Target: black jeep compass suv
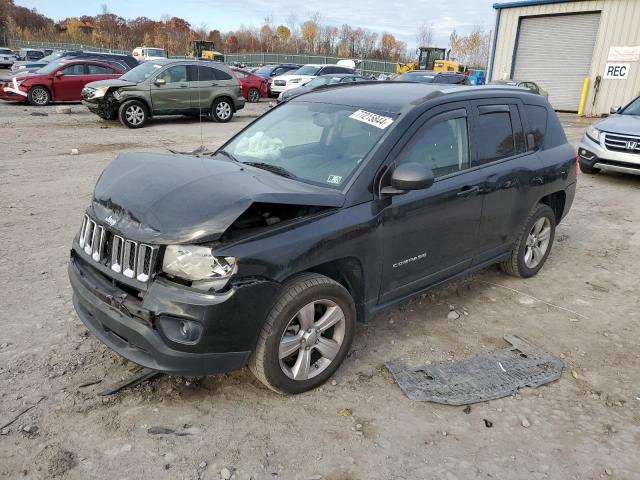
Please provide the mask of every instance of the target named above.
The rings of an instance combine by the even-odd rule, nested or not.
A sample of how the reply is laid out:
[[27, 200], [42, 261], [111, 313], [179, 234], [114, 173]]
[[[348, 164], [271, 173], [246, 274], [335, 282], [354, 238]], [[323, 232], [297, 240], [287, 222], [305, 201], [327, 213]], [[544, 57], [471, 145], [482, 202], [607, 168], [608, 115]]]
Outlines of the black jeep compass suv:
[[497, 87], [457, 87], [396, 82], [382, 82], [327, 89], [299, 96], [262, 116], [209, 156], [142, 153], [120, 154], [102, 173], [71, 250], [69, 272], [77, 313], [90, 331], [113, 350], [137, 364], [168, 373], [197, 375], [228, 371], [248, 365], [256, 376], [274, 391], [292, 393], [308, 390], [327, 380], [346, 357], [357, 320], [365, 321], [385, 308], [453, 278], [498, 262], [508, 274], [527, 278], [538, 273], [550, 253], [556, 226], [571, 208], [576, 186], [576, 157], [553, 110], [543, 97], [520, 89]]

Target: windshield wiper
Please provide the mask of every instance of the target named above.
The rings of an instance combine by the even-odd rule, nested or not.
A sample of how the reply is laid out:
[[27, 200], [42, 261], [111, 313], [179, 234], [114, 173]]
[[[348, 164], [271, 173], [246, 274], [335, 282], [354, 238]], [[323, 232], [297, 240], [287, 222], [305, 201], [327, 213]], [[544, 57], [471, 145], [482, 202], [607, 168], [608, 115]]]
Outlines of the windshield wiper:
[[262, 169], [281, 176], [292, 179], [297, 179], [298, 177], [294, 174], [286, 169], [280, 166], [270, 164], [262, 162], [242, 162], [242, 163], [258, 168]]

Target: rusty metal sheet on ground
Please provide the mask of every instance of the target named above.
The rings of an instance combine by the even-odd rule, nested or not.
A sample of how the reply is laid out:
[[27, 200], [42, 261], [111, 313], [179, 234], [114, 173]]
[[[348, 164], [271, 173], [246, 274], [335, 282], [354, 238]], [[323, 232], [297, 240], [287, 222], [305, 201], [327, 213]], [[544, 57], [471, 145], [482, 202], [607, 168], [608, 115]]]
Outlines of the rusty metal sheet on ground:
[[560, 378], [564, 365], [561, 359], [542, 350], [526, 340], [514, 335], [508, 335], [503, 338], [512, 346], [491, 352], [486, 352], [470, 358], [458, 361], [443, 361], [415, 368], [408, 368], [396, 361], [387, 361], [386, 366], [402, 390], [411, 400], [428, 401], [452, 405], [465, 405], [504, 397], [515, 394], [520, 387], [537, 387], [551, 382]]

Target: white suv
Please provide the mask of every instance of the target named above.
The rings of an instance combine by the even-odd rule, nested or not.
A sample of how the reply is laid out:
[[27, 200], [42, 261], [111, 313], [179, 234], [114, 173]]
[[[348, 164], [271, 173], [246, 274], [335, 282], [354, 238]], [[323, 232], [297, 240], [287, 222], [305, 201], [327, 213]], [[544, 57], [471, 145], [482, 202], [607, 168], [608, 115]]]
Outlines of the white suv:
[[8, 48], [0, 48], [0, 67], [10, 68], [14, 63], [16, 59], [14, 54], [12, 50]]
[[355, 63], [351, 61], [341, 61], [337, 64], [309, 64], [305, 65], [299, 69], [280, 76], [274, 77], [271, 87], [272, 94], [278, 94], [292, 88], [300, 87], [317, 76], [331, 74], [355, 74]]

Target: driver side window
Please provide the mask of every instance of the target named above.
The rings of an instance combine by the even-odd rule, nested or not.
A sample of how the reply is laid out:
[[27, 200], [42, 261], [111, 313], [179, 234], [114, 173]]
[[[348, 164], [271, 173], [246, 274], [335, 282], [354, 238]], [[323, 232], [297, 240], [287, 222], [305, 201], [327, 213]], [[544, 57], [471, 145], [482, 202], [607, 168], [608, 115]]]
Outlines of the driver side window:
[[404, 152], [399, 163], [405, 163], [410, 162], [423, 164], [431, 168], [436, 178], [470, 168], [467, 117], [457, 117], [437, 122], [417, 132]]
[[163, 72], [159, 74], [157, 78], [165, 80], [166, 84], [186, 82], [187, 80], [187, 65], [176, 65], [178, 66], [173, 66], [167, 69]]

